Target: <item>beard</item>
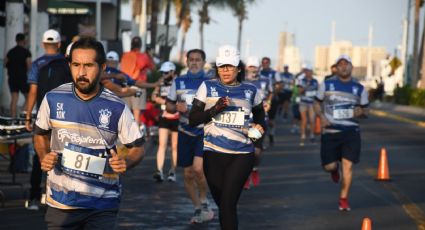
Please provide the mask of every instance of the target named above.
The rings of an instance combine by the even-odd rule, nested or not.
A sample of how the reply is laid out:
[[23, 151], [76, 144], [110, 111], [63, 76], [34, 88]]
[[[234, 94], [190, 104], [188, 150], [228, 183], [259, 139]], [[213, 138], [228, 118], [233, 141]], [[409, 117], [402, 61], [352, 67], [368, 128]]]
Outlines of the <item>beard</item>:
[[[89, 94], [95, 91], [96, 90], [96, 86], [98, 85], [100, 77], [100, 74], [98, 74], [95, 79], [91, 82], [90, 83], [89, 79], [82, 77], [78, 77], [74, 82], [74, 84], [78, 91], [82, 93], [83, 94]], [[87, 86], [79, 85], [84, 82], [89, 83]]]

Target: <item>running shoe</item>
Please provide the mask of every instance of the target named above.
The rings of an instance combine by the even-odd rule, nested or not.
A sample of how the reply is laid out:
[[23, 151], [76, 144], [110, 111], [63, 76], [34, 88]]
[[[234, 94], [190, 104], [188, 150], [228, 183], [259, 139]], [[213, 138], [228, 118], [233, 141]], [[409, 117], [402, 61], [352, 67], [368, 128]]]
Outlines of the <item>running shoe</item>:
[[305, 146], [305, 138], [301, 138], [300, 141], [299, 146]]
[[201, 216], [202, 222], [206, 222], [212, 220], [214, 217], [214, 213], [210, 206], [208, 201], [201, 203], [202, 210], [201, 208]]
[[195, 209], [195, 211], [193, 217], [191, 219], [191, 223], [193, 224], [197, 224], [202, 223], [202, 210], [200, 209]]
[[157, 182], [161, 182], [165, 179], [164, 178], [162, 171], [159, 171], [158, 169], [158, 171], [154, 173], [153, 177]]
[[260, 178], [258, 170], [253, 170], [251, 173], [251, 177], [250, 175], [252, 182], [253, 186], [258, 186], [260, 183]]
[[37, 199], [33, 199], [31, 200], [27, 200], [25, 203], [25, 207], [27, 210], [38, 211], [39, 209], [39, 201]]
[[175, 182], [176, 180], [176, 175], [174, 170], [170, 170], [168, 176], [167, 180], [171, 182]]
[[337, 170], [332, 171], [331, 174], [331, 178], [334, 183], [339, 183], [340, 178], [339, 167], [338, 165], [336, 169]]
[[243, 188], [246, 190], [249, 190], [250, 188], [250, 179], [252, 178], [248, 177], [245, 183]]
[[351, 209], [349, 205], [348, 200], [347, 198], [340, 198], [339, 201], [339, 210], [342, 211], [350, 211]]

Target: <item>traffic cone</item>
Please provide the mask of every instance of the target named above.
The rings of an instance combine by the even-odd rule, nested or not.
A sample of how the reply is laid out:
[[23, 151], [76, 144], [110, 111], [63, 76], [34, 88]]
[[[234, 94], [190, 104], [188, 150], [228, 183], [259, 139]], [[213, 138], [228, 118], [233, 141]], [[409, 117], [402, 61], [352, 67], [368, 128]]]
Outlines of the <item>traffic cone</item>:
[[371, 219], [369, 218], [365, 218], [363, 219], [362, 230], [372, 230], [372, 228]]
[[384, 148], [381, 149], [379, 164], [376, 180], [383, 181], [389, 181], [390, 179], [389, 173], [387, 156], [386, 149]]
[[315, 125], [314, 134], [318, 135], [321, 134], [321, 123], [320, 116], [316, 116], [315, 121]]

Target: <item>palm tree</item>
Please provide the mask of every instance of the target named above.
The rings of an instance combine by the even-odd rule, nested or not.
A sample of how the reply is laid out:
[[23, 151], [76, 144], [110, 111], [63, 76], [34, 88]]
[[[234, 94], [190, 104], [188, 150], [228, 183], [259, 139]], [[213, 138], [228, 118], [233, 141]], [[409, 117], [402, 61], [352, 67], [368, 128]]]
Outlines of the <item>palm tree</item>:
[[190, 13], [190, 4], [191, 0], [174, 0], [175, 10], [176, 8], [177, 25], [179, 29], [182, 28], [182, 38], [181, 42], [179, 58], [179, 62], [182, 63], [183, 61], [183, 56], [185, 44], [185, 41], [187, 33], [191, 25], [192, 21], [192, 19]]
[[211, 18], [209, 16], [209, 6], [213, 5], [217, 7], [224, 7], [227, 2], [226, 0], [199, 0], [197, 1], [201, 3], [201, 7], [198, 11], [199, 16], [199, 20], [200, 26], [199, 24], [200, 40], [200, 48], [203, 49], [204, 49], [204, 32], [203, 34], [204, 26], [205, 24], [209, 24], [211, 20]]
[[255, 2], [255, 0], [231, 0], [227, 1], [227, 3], [232, 10], [235, 16], [237, 17], [238, 21], [238, 35], [237, 46], [238, 50], [241, 50], [242, 30], [243, 28], [243, 21], [247, 19], [248, 19], [248, 15], [247, 6]]
[[418, 48], [419, 32], [419, 17], [421, 0], [416, 0], [415, 2], [415, 6], [414, 25], [414, 34], [413, 61], [413, 73], [411, 79], [411, 83], [413, 87], [416, 87], [418, 76], [419, 70], [418, 72], [419, 66]]

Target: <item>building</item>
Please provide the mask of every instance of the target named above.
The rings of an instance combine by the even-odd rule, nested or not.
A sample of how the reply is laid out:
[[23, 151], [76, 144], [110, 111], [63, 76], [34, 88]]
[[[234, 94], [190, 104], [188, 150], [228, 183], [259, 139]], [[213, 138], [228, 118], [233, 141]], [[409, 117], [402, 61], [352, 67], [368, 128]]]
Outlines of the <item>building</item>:
[[[330, 46], [315, 46], [315, 55], [314, 68], [315, 74], [321, 80], [325, 75], [330, 74], [330, 67], [334, 62], [339, 55], [344, 54], [348, 55], [352, 58], [353, 68], [353, 75], [357, 77], [360, 80], [365, 80], [367, 74], [368, 58], [368, 54], [369, 48], [366, 46], [355, 46], [349, 41], [342, 40], [333, 42]], [[371, 60], [372, 76], [379, 76], [381, 71], [381, 60], [385, 59], [387, 55], [387, 50], [383, 47], [371, 47]]]
[[299, 72], [301, 68], [301, 60], [299, 48], [295, 46], [295, 36], [293, 33], [285, 32], [281, 32], [280, 35], [279, 39], [278, 60], [276, 68], [279, 71], [283, 71], [283, 67], [284, 65], [288, 65], [291, 72]]

